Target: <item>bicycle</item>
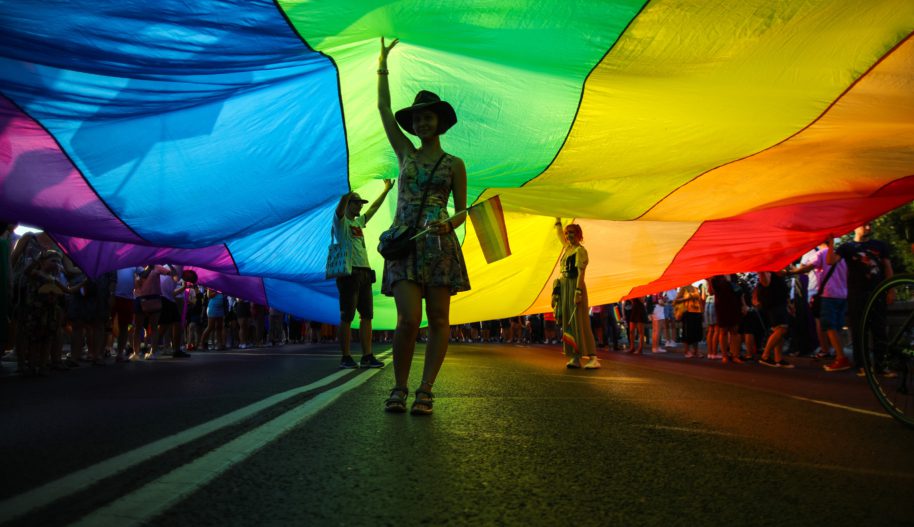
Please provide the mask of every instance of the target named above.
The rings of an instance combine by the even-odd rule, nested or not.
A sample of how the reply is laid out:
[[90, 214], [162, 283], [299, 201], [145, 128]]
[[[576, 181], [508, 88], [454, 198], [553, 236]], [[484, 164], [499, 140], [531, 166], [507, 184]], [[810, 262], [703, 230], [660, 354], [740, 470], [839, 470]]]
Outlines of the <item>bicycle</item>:
[[[890, 415], [908, 427], [914, 428], [914, 395], [911, 391], [914, 371], [914, 274], [900, 274], [879, 283], [866, 301], [863, 315], [854, 337], [860, 339], [863, 367], [867, 381], [879, 402]], [[894, 302], [887, 303], [889, 292], [894, 292]], [[884, 335], [878, 330], [880, 324], [885, 326]]]

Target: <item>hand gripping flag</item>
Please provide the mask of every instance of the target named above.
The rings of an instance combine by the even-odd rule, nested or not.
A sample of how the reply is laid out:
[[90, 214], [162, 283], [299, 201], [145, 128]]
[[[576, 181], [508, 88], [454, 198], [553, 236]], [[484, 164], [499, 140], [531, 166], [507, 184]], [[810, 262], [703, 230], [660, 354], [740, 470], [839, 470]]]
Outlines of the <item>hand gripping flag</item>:
[[[450, 221], [465, 213], [469, 214], [482, 251], [487, 263], [492, 263], [506, 257], [511, 254], [503, 211], [499, 197], [495, 196], [487, 200], [473, 205], [466, 210], [458, 212], [444, 221]], [[429, 233], [431, 229], [427, 228], [414, 235], [411, 239], [417, 239]]]
[[568, 344], [577, 354], [578, 350], [578, 346], [575, 338], [573, 329], [575, 322], [575, 315], [577, 310], [575, 307], [568, 319], [563, 321], [563, 332], [562, 339], [563, 343]]

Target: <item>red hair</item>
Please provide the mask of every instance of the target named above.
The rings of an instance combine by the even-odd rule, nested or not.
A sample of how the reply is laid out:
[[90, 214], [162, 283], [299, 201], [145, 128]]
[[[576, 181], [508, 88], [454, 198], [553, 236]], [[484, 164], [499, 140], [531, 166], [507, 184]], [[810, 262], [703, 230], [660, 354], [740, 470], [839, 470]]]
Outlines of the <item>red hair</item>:
[[565, 231], [569, 230], [574, 231], [579, 241], [584, 241], [583, 233], [582, 229], [579, 224], [569, 224], [565, 227]]

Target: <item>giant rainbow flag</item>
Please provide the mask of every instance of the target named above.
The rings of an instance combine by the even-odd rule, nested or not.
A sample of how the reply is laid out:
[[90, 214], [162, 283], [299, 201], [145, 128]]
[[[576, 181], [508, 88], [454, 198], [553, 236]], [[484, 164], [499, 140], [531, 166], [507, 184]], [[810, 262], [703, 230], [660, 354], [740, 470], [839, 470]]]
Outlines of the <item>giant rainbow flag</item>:
[[[472, 321], [546, 310], [560, 249], [552, 224], [557, 215], [582, 225], [591, 263], [586, 276], [591, 300], [598, 303], [672, 287], [720, 272], [780, 267], [833, 231], [846, 232], [861, 222], [914, 199], [914, 3], [909, 0], [815, 1], [724, 0], [685, 2], [670, 0], [537, 1], [307, 0], [70, 0], [1, 3], [0, 25], [0, 218], [37, 225], [49, 231], [80, 265], [92, 273], [152, 261], [172, 261], [208, 270], [207, 281], [311, 319], [333, 322], [338, 315], [335, 284], [323, 278], [331, 216], [339, 196], [352, 188], [372, 200], [398, 168], [376, 112], [376, 63], [381, 35], [400, 39], [389, 60], [394, 107], [408, 106], [419, 89], [433, 90], [455, 106], [460, 122], [443, 137], [443, 147], [467, 162], [470, 204], [499, 195], [513, 254], [487, 265], [471, 224], [459, 230], [473, 288], [452, 300], [452, 321]], [[394, 193], [366, 229], [372, 242], [390, 224]], [[375, 328], [391, 327], [395, 318], [392, 300], [377, 296]], [[375, 269], [383, 263], [372, 250]]]

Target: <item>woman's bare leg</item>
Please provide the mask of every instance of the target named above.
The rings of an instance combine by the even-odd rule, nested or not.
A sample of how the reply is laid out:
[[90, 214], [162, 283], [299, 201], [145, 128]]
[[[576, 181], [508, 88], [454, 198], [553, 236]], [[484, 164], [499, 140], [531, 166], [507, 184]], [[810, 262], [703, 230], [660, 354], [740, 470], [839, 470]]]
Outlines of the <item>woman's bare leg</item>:
[[406, 280], [400, 280], [393, 285], [394, 296], [397, 309], [397, 325], [393, 341], [393, 359], [396, 387], [407, 387], [409, 375], [421, 318], [422, 290], [417, 283]]
[[450, 295], [448, 288], [444, 287], [428, 287], [426, 301], [426, 312], [428, 320], [429, 335], [423, 371], [421, 389], [430, 391], [443, 363], [448, 347], [448, 338]]

